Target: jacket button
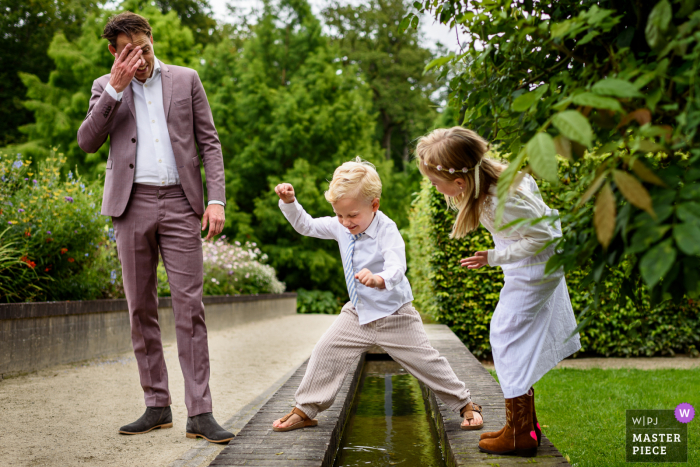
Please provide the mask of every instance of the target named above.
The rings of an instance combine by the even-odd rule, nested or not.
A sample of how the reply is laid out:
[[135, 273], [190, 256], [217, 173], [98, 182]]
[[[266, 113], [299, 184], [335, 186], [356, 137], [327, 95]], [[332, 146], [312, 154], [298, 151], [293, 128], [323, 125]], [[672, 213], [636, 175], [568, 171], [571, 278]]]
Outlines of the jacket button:
[[135, 143], [137, 141], [135, 140], [137, 139], [133, 138], [131, 139], [132, 143]]
[[133, 164], [129, 164], [129, 168], [133, 169], [134, 167], [134, 165]]

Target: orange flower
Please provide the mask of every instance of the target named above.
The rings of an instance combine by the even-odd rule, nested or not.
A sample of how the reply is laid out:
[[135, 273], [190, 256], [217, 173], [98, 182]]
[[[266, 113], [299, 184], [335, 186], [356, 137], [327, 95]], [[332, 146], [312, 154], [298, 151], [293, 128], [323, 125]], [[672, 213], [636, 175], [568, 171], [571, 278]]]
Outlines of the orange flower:
[[72, 258], [68, 258], [68, 261], [72, 263], [73, 262], [75, 261], [74, 258], [70, 257]]
[[52, 265], [49, 265], [49, 266], [45, 268], [45, 272], [49, 272], [51, 269]]
[[31, 234], [30, 230], [26, 230], [28, 231], [24, 231], [26, 232], [24, 233], [26, 237], [30, 237], [31, 235]]
[[21, 261], [25, 263], [31, 268], [33, 269], [36, 265], [36, 263], [30, 260], [25, 256], [24, 256], [20, 258], [20, 262]]
[[60, 251], [61, 254], [65, 254], [68, 250], [67, 248], [62, 248]]
[[48, 243], [54, 240], [51, 238], [47, 238], [46, 241]]

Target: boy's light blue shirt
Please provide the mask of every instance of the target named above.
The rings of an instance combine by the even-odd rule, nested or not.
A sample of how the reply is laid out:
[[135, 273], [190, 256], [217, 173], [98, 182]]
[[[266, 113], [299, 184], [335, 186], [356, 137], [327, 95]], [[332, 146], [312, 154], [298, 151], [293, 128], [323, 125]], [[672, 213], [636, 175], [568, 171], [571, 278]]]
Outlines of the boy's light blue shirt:
[[[380, 211], [377, 211], [372, 222], [355, 244], [353, 258], [353, 268], [355, 273], [366, 268], [384, 279], [386, 289], [368, 288], [355, 279], [358, 301], [357, 311], [360, 326], [395, 313], [403, 305], [413, 300], [412, 290], [405, 275], [406, 267], [405, 244], [395, 223]], [[303, 235], [323, 239], [337, 240], [343, 262], [345, 253], [350, 240], [350, 232], [334, 217], [312, 218], [297, 201], [287, 204], [279, 200], [280, 209], [296, 231]]]

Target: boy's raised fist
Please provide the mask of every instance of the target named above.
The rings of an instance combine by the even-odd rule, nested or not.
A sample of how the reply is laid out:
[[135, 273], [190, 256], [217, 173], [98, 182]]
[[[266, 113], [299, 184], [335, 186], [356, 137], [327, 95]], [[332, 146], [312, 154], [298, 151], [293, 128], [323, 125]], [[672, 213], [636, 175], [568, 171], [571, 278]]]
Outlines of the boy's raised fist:
[[295, 195], [294, 190], [292, 185], [288, 183], [283, 183], [275, 186], [275, 192], [283, 202], [287, 204], [295, 202]]

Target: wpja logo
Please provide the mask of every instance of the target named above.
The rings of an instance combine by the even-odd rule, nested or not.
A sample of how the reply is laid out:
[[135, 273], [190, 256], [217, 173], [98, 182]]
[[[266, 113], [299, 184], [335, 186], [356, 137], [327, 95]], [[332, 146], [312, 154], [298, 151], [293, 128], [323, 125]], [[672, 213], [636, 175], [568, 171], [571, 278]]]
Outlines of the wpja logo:
[[681, 404], [675, 410], [626, 410], [626, 462], [660, 463], [675, 462], [687, 462], [687, 424], [694, 416], [694, 408], [688, 404]]

